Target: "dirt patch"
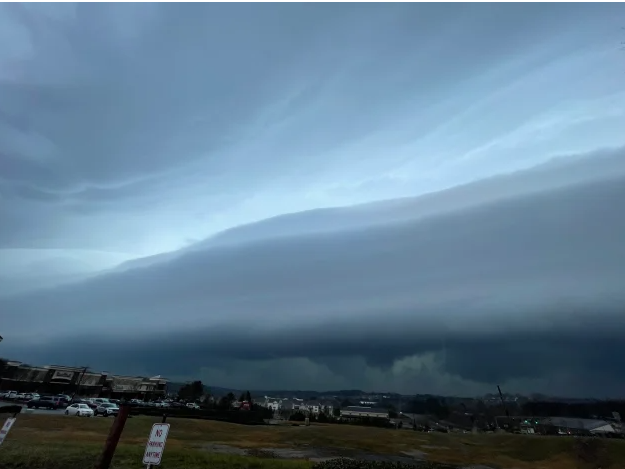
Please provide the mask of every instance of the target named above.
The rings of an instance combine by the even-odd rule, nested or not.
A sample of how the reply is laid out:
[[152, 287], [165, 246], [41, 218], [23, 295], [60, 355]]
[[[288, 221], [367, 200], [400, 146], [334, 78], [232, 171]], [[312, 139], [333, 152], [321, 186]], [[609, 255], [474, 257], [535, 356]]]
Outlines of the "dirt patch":
[[202, 444], [201, 448], [207, 451], [215, 453], [224, 454], [238, 455], [243, 456], [247, 455], [247, 451], [244, 449], [222, 444], [207, 443], [203, 445]]
[[416, 460], [422, 460], [420, 461], [426, 460], [427, 453], [424, 452], [416, 449], [412, 449], [414, 450], [403, 451], [402, 453], [407, 456], [411, 457]]
[[273, 447], [265, 448], [243, 449], [223, 444], [207, 443], [200, 447], [207, 451], [217, 453], [252, 456], [262, 458], [291, 459], [309, 460], [315, 462], [322, 462], [339, 458], [355, 460], [390, 462], [399, 462], [409, 464], [415, 464], [425, 461], [426, 453], [418, 450], [406, 451], [401, 455], [386, 455], [376, 454], [345, 448], [314, 447], [306, 445], [298, 448], [277, 448]]
[[[318, 463], [336, 459], [351, 460], [361, 460], [375, 462], [394, 462], [407, 464], [419, 468], [423, 463], [427, 463], [427, 453], [417, 449], [402, 451], [402, 455], [385, 455], [369, 453], [345, 448], [315, 447], [307, 445], [297, 448], [279, 448], [275, 447], [244, 449], [222, 444], [208, 443], [201, 446], [204, 450], [216, 453], [250, 456], [266, 459], [280, 459], [289, 460], [293, 459], [306, 460]], [[461, 467], [444, 465], [440, 464], [435, 467], [463, 469], [495, 469], [489, 466], [479, 465], [474, 465]], [[425, 445], [421, 448], [438, 449], [450, 449], [442, 446]]]

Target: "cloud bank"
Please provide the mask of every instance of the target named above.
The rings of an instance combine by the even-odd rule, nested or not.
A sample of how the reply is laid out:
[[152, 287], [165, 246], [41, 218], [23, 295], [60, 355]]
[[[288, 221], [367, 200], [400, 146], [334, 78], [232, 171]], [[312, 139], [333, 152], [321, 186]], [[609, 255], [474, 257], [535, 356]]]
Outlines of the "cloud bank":
[[[263, 388], [303, 386], [280, 362], [303, 367], [300, 375], [328, 374], [337, 384], [350, 375], [358, 385], [374, 385], [373, 377], [390, 373], [403, 391], [432, 385], [418, 379], [425, 372], [468, 381], [472, 390], [517, 380], [546, 381], [539, 390], [553, 388], [570, 394], [617, 392], [625, 365], [622, 346], [625, 264], [625, 218], [616, 207], [625, 196], [625, 170], [608, 178], [509, 197], [459, 210], [361, 228], [257, 240], [195, 250], [150, 266], [103, 275], [80, 283], [5, 299], [0, 305], [5, 314], [3, 329], [19, 344], [20, 353], [33, 358], [54, 357], [75, 362], [77, 349], [81, 360], [135, 372], [142, 370], [192, 377], [203, 369], [224, 377], [237, 370], [234, 382]], [[254, 368], [275, 367], [274, 378], [252, 381]], [[318, 387], [329, 383], [299, 378]], [[601, 380], [588, 380], [589, 372]]]
[[182, 379], [197, 376], [217, 385], [253, 388], [385, 388], [407, 392], [479, 393], [501, 384], [522, 391], [606, 395], [621, 392], [625, 370], [622, 358], [625, 217], [621, 208], [625, 183], [625, 93], [619, 47], [622, 5], [256, 5], [8, 4], [0, 6], [0, 321], [3, 354], [35, 362], [78, 363], [125, 373], [159, 373]]

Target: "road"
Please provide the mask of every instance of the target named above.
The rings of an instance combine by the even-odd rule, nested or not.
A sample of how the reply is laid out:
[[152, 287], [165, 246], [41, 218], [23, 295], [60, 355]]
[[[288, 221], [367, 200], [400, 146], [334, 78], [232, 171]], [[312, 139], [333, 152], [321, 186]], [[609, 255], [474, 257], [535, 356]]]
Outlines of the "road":
[[[58, 410], [35, 409], [28, 409], [28, 413], [44, 415], [63, 415], [65, 411], [60, 409]], [[23, 408], [22, 412], [26, 411], [26, 407], [24, 404], [16, 402], [0, 400], [0, 408], [7, 406], [21, 405]]]

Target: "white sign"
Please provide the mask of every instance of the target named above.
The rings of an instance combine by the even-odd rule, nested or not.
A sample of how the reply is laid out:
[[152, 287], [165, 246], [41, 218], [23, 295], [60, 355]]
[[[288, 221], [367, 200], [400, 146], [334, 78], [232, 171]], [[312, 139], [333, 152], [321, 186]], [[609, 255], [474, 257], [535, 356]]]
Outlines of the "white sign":
[[55, 371], [51, 378], [53, 380], [57, 379], [70, 380], [73, 378], [74, 372], [57, 370], [58, 371]]
[[113, 385], [113, 390], [116, 391], [131, 391], [135, 389], [135, 386], [131, 385]]
[[158, 423], [153, 425], [146, 447], [143, 459], [143, 464], [150, 465], [160, 465], [161, 460], [170, 426], [169, 424], [163, 423]]
[[17, 418], [7, 418], [7, 419], [4, 424], [0, 430], [0, 445], [2, 444], [6, 436], [14, 423], [16, 419]]

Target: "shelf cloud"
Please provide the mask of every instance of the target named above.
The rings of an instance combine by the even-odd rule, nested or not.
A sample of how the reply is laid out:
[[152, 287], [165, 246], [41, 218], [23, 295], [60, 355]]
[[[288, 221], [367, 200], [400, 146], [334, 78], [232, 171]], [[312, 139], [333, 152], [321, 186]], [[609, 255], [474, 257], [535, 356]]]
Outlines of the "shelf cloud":
[[210, 384], [244, 388], [358, 388], [451, 394], [479, 394], [501, 384], [511, 391], [616, 396], [624, 386], [625, 228], [625, 92], [619, 43], [621, 5], [382, 5], [94, 4], [32, 5], [0, 5], [0, 322], [3, 355], [25, 361], [88, 365], [113, 372], [161, 374], [183, 380], [198, 377]]

